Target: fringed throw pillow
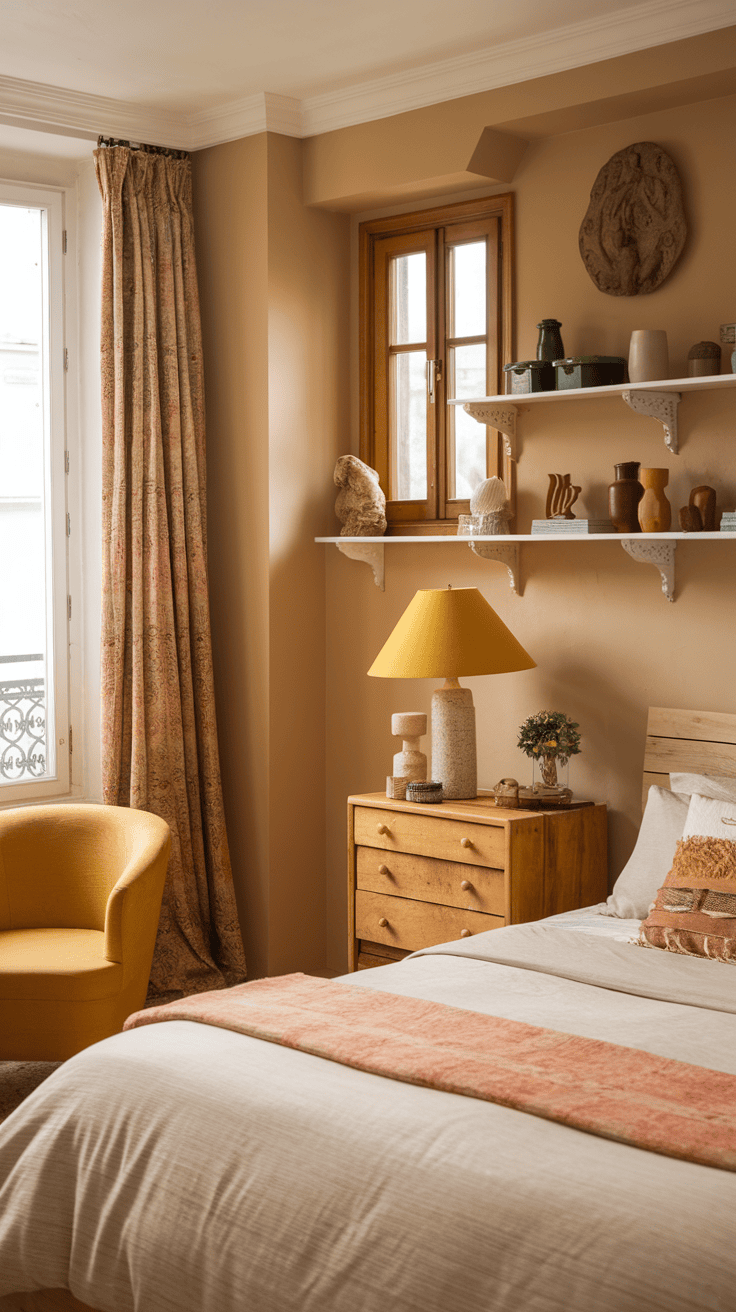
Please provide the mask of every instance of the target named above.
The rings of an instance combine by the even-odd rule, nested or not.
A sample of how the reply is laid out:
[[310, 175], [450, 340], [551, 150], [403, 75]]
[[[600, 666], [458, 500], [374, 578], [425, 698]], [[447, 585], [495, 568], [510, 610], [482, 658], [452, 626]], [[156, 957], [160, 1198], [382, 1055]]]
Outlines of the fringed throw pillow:
[[640, 930], [640, 944], [682, 954], [706, 957], [736, 964], [736, 802], [716, 800], [693, 793], [682, 837], [677, 844], [673, 864]]

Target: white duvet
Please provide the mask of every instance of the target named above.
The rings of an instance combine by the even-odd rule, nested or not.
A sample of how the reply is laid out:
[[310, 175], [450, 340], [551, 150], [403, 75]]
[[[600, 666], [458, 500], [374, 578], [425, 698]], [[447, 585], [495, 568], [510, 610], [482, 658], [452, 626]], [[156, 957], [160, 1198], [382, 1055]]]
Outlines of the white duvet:
[[[62, 1286], [99, 1312], [712, 1312], [736, 1309], [736, 1175], [652, 1154], [491, 1104], [387, 1080], [284, 1048], [200, 1024], [176, 1022], [144, 1027], [98, 1044], [64, 1065], [0, 1127], [0, 1294]], [[349, 982], [596, 1037], [736, 1074], [736, 970], [731, 966], [632, 947], [638, 925], [587, 912], [481, 935], [352, 977]]]

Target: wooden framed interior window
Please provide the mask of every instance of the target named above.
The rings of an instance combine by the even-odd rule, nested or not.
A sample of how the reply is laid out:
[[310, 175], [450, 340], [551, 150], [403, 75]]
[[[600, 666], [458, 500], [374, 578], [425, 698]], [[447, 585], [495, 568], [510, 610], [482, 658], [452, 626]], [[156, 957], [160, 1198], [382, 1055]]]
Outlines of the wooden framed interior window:
[[512, 230], [513, 196], [508, 194], [360, 224], [361, 337], [361, 458], [378, 471], [386, 499], [389, 533], [455, 533], [459, 514], [469, 513], [469, 499], [477, 483], [494, 474], [505, 478], [513, 507], [515, 492], [512, 462], [505, 461], [499, 433], [480, 425], [448, 401], [455, 397], [469, 398], [503, 394], [503, 365], [512, 359]]

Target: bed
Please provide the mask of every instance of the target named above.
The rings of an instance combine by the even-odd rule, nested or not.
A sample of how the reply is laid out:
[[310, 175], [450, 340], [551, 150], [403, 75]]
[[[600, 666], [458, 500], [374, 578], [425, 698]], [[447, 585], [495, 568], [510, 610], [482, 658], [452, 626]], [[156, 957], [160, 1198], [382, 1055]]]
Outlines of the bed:
[[[5, 1312], [65, 1312], [86, 1307], [105, 1312], [444, 1312], [732, 1312], [736, 1301], [736, 1173], [660, 1155], [495, 1104], [393, 1080], [211, 1026], [178, 1021], [135, 1028], [80, 1053], [35, 1091], [0, 1128], [0, 1308]], [[399, 963], [349, 976], [350, 984], [603, 1040], [736, 1075], [736, 977], [727, 964], [634, 947], [640, 920], [612, 916], [603, 904], [526, 926], [512, 926], [421, 952]], [[670, 769], [736, 777], [736, 716], [653, 709], [650, 713], [644, 771], [666, 788]]]

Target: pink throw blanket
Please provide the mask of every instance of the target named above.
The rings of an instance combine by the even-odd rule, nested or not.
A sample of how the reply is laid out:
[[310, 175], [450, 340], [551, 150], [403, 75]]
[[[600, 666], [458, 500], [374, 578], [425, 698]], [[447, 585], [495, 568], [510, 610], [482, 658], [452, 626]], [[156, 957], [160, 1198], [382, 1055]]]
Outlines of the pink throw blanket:
[[126, 1021], [124, 1029], [165, 1021], [186, 1020], [213, 1025], [303, 1051], [388, 1078], [490, 1101], [654, 1152], [728, 1170], [736, 1170], [736, 1077], [630, 1048], [435, 1003], [295, 973], [202, 994], [134, 1014]]

